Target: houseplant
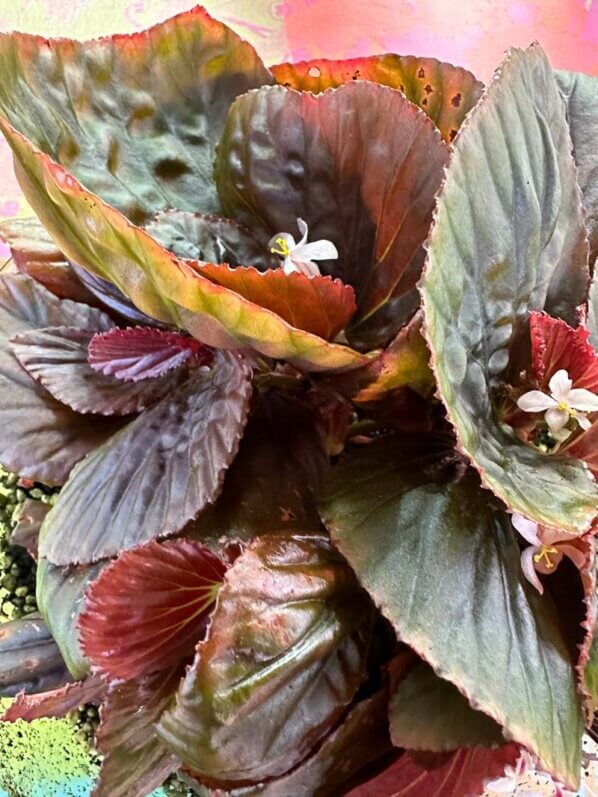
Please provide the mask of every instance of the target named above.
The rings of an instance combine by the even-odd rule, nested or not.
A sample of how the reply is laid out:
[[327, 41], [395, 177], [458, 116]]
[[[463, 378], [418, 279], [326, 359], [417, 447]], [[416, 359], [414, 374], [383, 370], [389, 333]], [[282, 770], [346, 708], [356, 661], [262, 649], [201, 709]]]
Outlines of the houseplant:
[[553, 71], [539, 45], [510, 52], [485, 90], [469, 71], [430, 59], [384, 55], [344, 62], [322, 61], [266, 67], [250, 46], [198, 8], [141, 33], [82, 43], [13, 34], [0, 39], [0, 127], [14, 152], [17, 177], [38, 219], [2, 228], [19, 272], [0, 280], [0, 462], [25, 488], [60, 493], [43, 504], [25, 503], [16, 535], [36, 556], [38, 612], [5, 624], [0, 644], [4, 688], [17, 696], [4, 720], [62, 715], [85, 703], [100, 704], [98, 795], [146, 795], [176, 770], [198, 794], [267, 795], [476, 794], [528, 754], [567, 788], [579, 779], [582, 728], [591, 724], [598, 693], [594, 633], [598, 381], [596, 289], [590, 278], [597, 247], [595, 170], [596, 80]]

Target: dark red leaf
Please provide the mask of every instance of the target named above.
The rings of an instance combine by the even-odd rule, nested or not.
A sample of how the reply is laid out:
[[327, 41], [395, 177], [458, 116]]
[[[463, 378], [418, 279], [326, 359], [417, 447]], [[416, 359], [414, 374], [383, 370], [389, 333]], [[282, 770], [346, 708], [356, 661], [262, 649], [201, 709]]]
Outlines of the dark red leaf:
[[101, 721], [96, 737], [97, 749], [104, 757], [98, 781], [93, 792], [93, 797], [146, 797], [180, 766], [177, 757], [167, 750], [154, 731], [154, 726], [171, 699], [183, 674], [183, 667], [176, 667], [169, 671], [158, 673], [111, 687], [100, 712]]
[[542, 385], [546, 385], [554, 373], [561, 369], [566, 370], [575, 388], [584, 388], [593, 392], [598, 392], [598, 355], [589, 341], [589, 331], [583, 327], [572, 328], [562, 320], [537, 312], [531, 312], [530, 317], [530, 331], [532, 350], [532, 368], [534, 378]]
[[103, 696], [106, 690], [106, 684], [97, 676], [91, 676], [83, 681], [79, 681], [51, 691], [33, 695], [19, 694], [4, 714], [0, 720], [6, 722], [18, 720], [30, 721], [45, 717], [62, 717], [86, 702], [98, 702]]
[[88, 362], [88, 348], [96, 333], [92, 330], [73, 327], [50, 327], [31, 331], [11, 338], [10, 348], [24, 369], [39, 382], [59, 401], [79, 413], [102, 415], [127, 415], [138, 412], [155, 403], [176, 388], [179, 381], [177, 373], [135, 382], [124, 382], [119, 379], [96, 372]]
[[462, 749], [450, 755], [439, 757], [441, 763], [434, 768], [429, 769], [414, 760], [408, 753], [403, 754], [397, 761], [373, 779], [359, 786], [348, 793], [347, 797], [479, 797], [484, 791], [484, 780], [496, 778], [503, 774], [506, 766], [515, 764], [520, 754], [519, 747], [514, 744], [509, 744], [497, 749], [475, 748]]
[[130, 327], [126, 329], [113, 329], [108, 332], [95, 335], [90, 341], [88, 351], [88, 361], [93, 369], [107, 376], [135, 382], [145, 379], [158, 377], [173, 369], [178, 368], [193, 357], [196, 365], [210, 364], [213, 357], [206, 347], [194, 338], [174, 332], [163, 331], [152, 327]]
[[52, 507], [48, 504], [34, 499], [27, 498], [24, 503], [18, 519], [17, 524], [12, 533], [10, 539], [11, 543], [25, 548], [34, 559], [37, 559], [38, 540], [41, 526], [46, 516]]
[[192, 654], [197, 643], [203, 637], [207, 617], [215, 600], [226, 569], [222, 560], [199, 542], [179, 538], [163, 542], [155, 541], [123, 553], [102, 571], [101, 575], [87, 588], [84, 611], [79, 618], [80, 639], [84, 655], [92, 662], [92, 668], [111, 678], [130, 679], [165, 668]]
[[11, 697], [21, 692], [34, 693], [42, 692], [63, 685], [71, 680], [60, 652], [47, 626], [39, 616], [31, 616], [0, 624], [0, 697]]

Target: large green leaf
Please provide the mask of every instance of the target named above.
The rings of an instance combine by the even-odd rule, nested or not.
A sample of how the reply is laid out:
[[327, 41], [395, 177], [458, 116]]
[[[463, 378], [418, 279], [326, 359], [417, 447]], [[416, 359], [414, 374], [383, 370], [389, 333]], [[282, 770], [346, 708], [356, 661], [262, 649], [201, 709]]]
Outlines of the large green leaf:
[[322, 59], [296, 63], [284, 63], [271, 67], [274, 76], [279, 84], [304, 91], [320, 92], [357, 80], [367, 80], [389, 86], [402, 92], [435, 122], [447, 142], [453, 141], [465, 116], [478, 100], [483, 90], [483, 85], [467, 70], [436, 59], [411, 56], [401, 56], [391, 53], [338, 61]]
[[17, 174], [26, 197], [57, 244], [66, 256], [98, 277], [111, 281], [143, 312], [159, 321], [184, 328], [201, 341], [217, 348], [254, 348], [266, 356], [286, 359], [307, 370], [341, 370], [360, 365], [365, 359], [348, 347], [325, 342], [320, 338], [291, 326], [274, 313], [256, 305], [233, 292], [202, 277], [188, 265], [164, 249], [146, 232], [130, 223], [123, 215], [86, 189], [71, 175], [36, 147], [0, 117], [0, 128], [14, 150]]
[[449, 752], [464, 747], [491, 747], [500, 745], [504, 740], [500, 726], [485, 714], [472, 708], [467, 700], [452, 683], [438, 677], [430, 666], [421, 662], [398, 684], [391, 700], [389, 711], [391, 737], [395, 746], [417, 751]]
[[340, 719], [362, 681], [369, 647], [371, 613], [367, 596], [358, 588], [353, 573], [325, 538], [312, 535], [265, 535], [255, 540], [230, 569], [221, 588], [206, 640], [198, 645], [195, 662], [187, 672], [176, 697], [176, 704], [163, 715], [157, 726], [160, 738], [192, 769], [218, 782], [253, 782], [283, 774], [307, 757]]
[[322, 506], [322, 515], [334, 541], [354, 569], [362, 583], [401, 638], [429, 662], [439, 676], [455, 684], [472, 705], [492, 717], [511, 737], [537, 754], [545, 768], [567, 783], [578, 783], [583, 719], [571, 656], [550, 596], [540, 597], [524, 579], [520, 568], [520, 549], [508, 515], [497, 506], [492, 494], [482, 490], [472, 471], [458, 483], [443, 483], [425, 470], [425, 448], [417, 459], [417, 439], [423, 445], [420, 434], [410, 450], [403, 439], [383, 441], [349, 453], [334, 469]]
[[418, 254], [429, 229], [434, 201], [449, 151], [432, 122], [397, 90], [363, 81], [346, 85], [319, 95], [294, 91], [281, 86], [264, 88], [245, 95], [233, 103], [217, 156], [215, 173], [224, 212], [252, 230], [265, 244], [280, 231], [296, 234], [298, 217], [309, 223], [309, 240], [328, 239], [336, 245], [340, 259], [320, 263], [321, 271], [355, 287], [360, 315], [370, 314], [397, 288], [405, 296], [413, 291], [420, 272]]
[[432, 350], [439, 391], [464, 449], [481, 473], [483, 481], [512, 508], [544, 524], [576, 532], [587, 529], [598, 508], [598, 491], [581, 462], [559, 457], [546, 457], [518, 440], [509, 428], [500, 427], [493, 412], [491, 392], [500, 385], [509, 361], [509, 345], [530, 311], [543, 309], [572, 323], [585, 296], [588, 275], [587, 248], [575, 167], [571, 154], [562, 100], [544, 52], [536, 44], [524, 52], [513, 49], [484, 96], [460, 132], [437, 207], [435, 221], [428, 245], [428, 261], [421, 287], [426, 317], [427, 336]]
[[272, 77], [251, 46], [222, 24], [214, 20], [200, 7], [131, 36], [116, 35], [84, 43], [65, 39], [54, 40], [16, 33], [0, 36], [0, 113], [41, 149], [70, 170], [81, 182], [137, 223], [162, 208], [172, 207], [211, 213], [219, 208], [212, 177], [213, 150], [222, 130], [229, 105], [238, 94], [272, 82]]
[[10, 349], [9, 341], [12, 336], [52, 325], [69, 324], [83, 329], [111, 321], [97, 309], [70, 301], [61, 301], [42, 286], [25, 275], [0, 276], [0, 429], [0, 461], [6, 468], [23, 476], [51, 485], [63, 484], [75, 464], [119, 429], [123, 421], [96, 418], [91, 421], [60, 403], [23, 369]]
[[250, 368], [236, 354], [216, 351], [210, 371], [197, 369], [174, 391], [134, 420], [128, 426], [91, 454], [75, 469], [43, 525], [39, 543], [40, 555], [59, 565], [86, 563], [109, 557], [153, 539], [174, 534], [219, 496], [227, 468], [235, 458], [247, 419], [252, 389]]

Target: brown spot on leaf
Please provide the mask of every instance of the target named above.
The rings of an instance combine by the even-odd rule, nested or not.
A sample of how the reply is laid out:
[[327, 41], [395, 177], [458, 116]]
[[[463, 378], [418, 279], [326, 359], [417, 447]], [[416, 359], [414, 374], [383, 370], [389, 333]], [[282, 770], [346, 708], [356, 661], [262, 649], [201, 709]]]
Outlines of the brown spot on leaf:
[[425, 71], [423, 67], [421, 67], [418, 72], [417, 74], [418, 78], [425, 78]]
[[458, 93], [451, 98], [451, 103], [454, 107], [458, 107], [461, 105], [462, 99], [462, 93]]
[[427, 95], [428, 94], [433, 93], [434, 89], [429, 83], [424, 86], [424, 89]]
[[154, 172], [159, 179], [170, 180], [174, 180], [191, 171], [188, 165], [184, 162], [175, 158], [170, 158], [166, 157], [154, 165]]
[[427, 106], [428, 102], [428, 101], [427, 97], [423, 97], [425, 98], [422, 98], [421, 103], [422, 106]]
[[457, 133], [457, 130], [455, 129], [451, 129], [449, 133], [449, 140], [452, 142], [454, 139]]

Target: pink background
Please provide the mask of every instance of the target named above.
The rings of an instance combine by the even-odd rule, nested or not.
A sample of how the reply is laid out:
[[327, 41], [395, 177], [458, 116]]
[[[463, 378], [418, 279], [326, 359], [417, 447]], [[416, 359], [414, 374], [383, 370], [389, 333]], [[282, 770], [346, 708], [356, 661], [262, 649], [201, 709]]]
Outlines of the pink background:
[[[227, 23], [257, 48], [266, 63], [322, 56], [341, 58], [380, 52], [434, 56], [469, 68], [482, 80], [487, 81], [509, 45], [526, 46], [535, 39], [544, 46], [554, 66], [598, 74], [598, 0], [421, 0], [206, 0], [204, 5], [212, 15]], [[0, 30], [20, 30], [52, 36], [66, 36], [83, 39], [114, 32], [126, 32], [142, 29], [164, 18], [195, 6], [194, 0], [0, 0]], [[11, 160], [6, 145], [0, 142], [0, 217], [30, 215], [12, 173]]]

